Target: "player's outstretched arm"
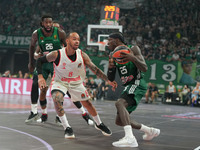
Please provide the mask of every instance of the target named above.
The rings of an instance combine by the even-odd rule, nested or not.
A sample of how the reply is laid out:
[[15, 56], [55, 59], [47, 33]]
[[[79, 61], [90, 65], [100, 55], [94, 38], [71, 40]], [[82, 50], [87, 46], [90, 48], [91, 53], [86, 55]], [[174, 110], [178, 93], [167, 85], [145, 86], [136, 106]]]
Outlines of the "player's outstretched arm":
[[44, 63], [51, 62], [55, 61], [58, 55], [58, 51], [54, 51], [50, 53], [37, 59], [36, 63], [36, 67], [38, 74], [38, 82], [40, 89], [42, 89], [46, 88], [46, 82], [44, 78], [43, 79], [42, 70], [42, 64]]
[[137, 67], [140, 71], [146, 72], [147, 71], [147, 67], [148, 68], [143, 56], [142, 56], [140, 48], [137, 46], [133, 46], [131, 49], [130, 53], [127, 53], [121, 52], [120, 55], [121, 53], [121, 57], [123, 57], [122, 61], [132, 61]]
[[117, 86], [117, 83], [115, 81], [111, 82], [112, 81], [108, 80], [107, 76], [103, 73], [103, 71], [98, 68], [91, 60], [87, 54], [83, 52], [83, 59], [85, 64], [95, 75], [99, 76], [102, 80], [107, 81], [108, 81], [109, 84], [114, 88], [118, 87]]

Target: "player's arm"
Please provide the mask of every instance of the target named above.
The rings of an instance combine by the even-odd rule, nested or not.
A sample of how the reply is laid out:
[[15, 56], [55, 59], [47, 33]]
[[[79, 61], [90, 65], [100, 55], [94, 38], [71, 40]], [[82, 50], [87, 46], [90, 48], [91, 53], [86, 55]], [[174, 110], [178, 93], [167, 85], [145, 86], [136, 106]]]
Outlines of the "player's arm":
[[132, 61], [140, 71], [146, 72], [148, 68], [147, 69], [147, 65], [145, 61], [143, 56], [142, 56], [140, 48], [137, 46], [133, 46], [130, 51], [130, 53], [126, 53], [122, 52], [120, 53], [123, 58], [122, 61]]
[[39, 46], [37, 46], [34, 54], [34, 59], [36, 59], [36, 60], [41, 57], [43, 56], [43, 54]]
[[108, 81], [108, 83], [112, 86], [114, 87], [112, 88], [116, 88], [117, 87], [117, 83], [114, 81], [115, 82], [110, 82], [107, 77], [103, 72], [102, 70], [101, 70], [94, 64], [86, 53], [82, 52], [83, 58], [85, 64], [95, 75], [99, 76], [102, 80], [107, 81]]
[[61, 41], [61, 42], [64, 46], [65, 48], [67, 46], [66, 39], [66, 34], [64, 30], [60, 29], [58, 29], [59, 37]]
[[34, 70], [34, 55], [36, 44], [37, 40], [38, 41], [37, 31], [36, 29], [33, 33], [31, 38], [31, 42], [29, 48], [29, 62], [28, 67], [30, 72], [33, 72]]
[[42, 64], [55, 61], [56, 60], [58, 55], [58, 51], [54, 51], [49, 53], [48, 54], [37, 59], [36, 63], [36, 67], [38, 74], [38, 82], [40, 89], [46, 88], [46, 82], [44, 78], [43, 79], [42, 70]]
[[107, 76], [110, 81], [114, 81], [115, 79], [116, 70], [116, 66], [115, 66], [113, 58], [109, 56], [109, 62]]

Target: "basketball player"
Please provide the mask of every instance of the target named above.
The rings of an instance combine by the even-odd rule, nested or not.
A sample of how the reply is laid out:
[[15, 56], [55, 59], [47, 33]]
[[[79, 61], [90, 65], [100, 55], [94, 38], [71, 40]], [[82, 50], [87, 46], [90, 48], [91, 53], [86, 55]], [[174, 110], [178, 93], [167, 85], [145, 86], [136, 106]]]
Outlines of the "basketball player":
[[[129, 115], [130, 113], [136, 109], [141, 99], [145, 94], [147, 89], [147, 86], [142, 76], [142, 72], [146, 72], [147, 70], [147, 66], [144, 59], [138, 46], [133, 46], [130, 50], [130, 54], [121, 52], [120, 55], [124, 58], [120, 61], [123, 62], [129, 61], [125, 64], [119, 64], [115, 62], [114, 61], [110, 56], [109, 61], [108, 73], [107, 73], [109, 81], [113, 81], [115, 77], [116, 70], [117, 68], [121, 79], [122, 83], [125, 87], [120, 96], [120, 97], [115, 104], [117, 109], [116, 124], [123, 127], [125, 132], [125, 137], [116, 142], [113, 142], [112, 145], [116, 147], [138, 147], [138, 144], [136, 139], [134, 135], [133, 136], [132, 128], [140, 130], [146, 133], [144, 134], [143, 139], [146, 140], [150, 140], [159, 135], [160, 134], [160, 130], [155, 128], [151, 128], [137, 122], [133, 120], [131, 122]], [[118, 32], [117, 33], [113, 33], [109, 35], [107, 44], [108, 48], [112, 51], [118, 46], [121, 45], [125, 45], [124, 37], [123, 37], [122, 33]]]
[[[34, 31], [32, 35], [31, 42], [29, 50], [30, 51], [29, 56], [29, 63], [28, 68], [29, 66], [29, 71], [32, 72], [34, 67], [33, 66], [33, 57], [36, 59], [54, 50], [59, 49], [63, 46], [62, 45], [66, 46], [66, 35], [65, 31], [58, 27], [59, 23], [55, 23], [54, 26], [56, 26], [57, 27], [53, 27], [53, 22], [52, 17], [49, 15], [44, 15], [41, 19], [41, 28], [38, 29]], [[33, 121], [33, 120], [37, 120], [39, 122], [43, 122], [47, 121], [48, 116], [47, 114], [47, 110], [46, 106], [47, 102], [46, 98], [46, 94], [48, 87], [44, 89], [41, 90], [40, 95], [40, 103], [42, 110], [42, 115], [40, 119], [38, 119], [39, 116], [37, 110], [37, 103], [39, 94], [38, 89], [38, 82], [37, 73], [35, 69], [34, 73], [32, 86], [31, 95], [31, 113], [28, 118], [24, 122], [29, 123]], [[53, 64], [51, 63], [45, 63], [43, 67], [43, 75], [45, 79], [45, 80], [50, 79], [51, 81], [51, 77], [48, 78], [49, 74], [52, 76], [53, 74]], [[82, 116], [86, 121], [89, 125], [93, 125], [93, 122], [89, 115], [88, 115], [80, 102], [75, 102], [76, 107], [80, 109], [82, 112]], [[56, 123], [61, 124], [61, 123], [58, 116], [56, 116]], [[38, 46], [35, 51], [36, 44], [38, 41]]]
[[95, 108], [90, 101], [90, 98], [86, 88], [84, 87], [83, 82], [85, 78], [86, 74], [85, 69], [85, 65], [90, 68], [93, 72], [101, 78], [106, 81], [115, 88], [116, 86], [116, 82], [110, 82], [105, 74], [98, 68], [93, 64], [87, 54], [83, 52], [78, 48], [80, 43], [80, 38], [77, 32], [73, 32], [68, 34], [66, 41], [67, 41], [67, 46], [57, 51], [54, 51], [38, 59], [37, 61], [38, 81], [40, 89], [46, 88], [46, 82], [42, 74], [42, 64], [49, 62], [54, 62], [54, 76], [52, 84], [51, 93], [56, 111], [62, 123], [63, 127], [65, 131], [65, 138], [76, 138], [71, 127], [69, 124], [62, 105], [64, 98], [65, 93], [68, 91], [71, 96], [71, 101], [80, 101], [83, 105], [93, 117], [93, 119], [95, 122], [95, 128], [102, 131], [105, 136], [110, 136], [112, 133], [108, 127], [103, 124]]

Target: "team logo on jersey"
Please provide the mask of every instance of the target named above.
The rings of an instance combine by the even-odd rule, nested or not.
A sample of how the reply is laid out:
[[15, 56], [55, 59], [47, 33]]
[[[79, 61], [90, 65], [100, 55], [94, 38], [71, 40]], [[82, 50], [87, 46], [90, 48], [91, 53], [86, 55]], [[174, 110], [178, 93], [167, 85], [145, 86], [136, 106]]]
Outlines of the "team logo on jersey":
[[83, 92], [81, 95], [82, 100], [83, 99], [85, 98], [85, 94]]
[[54, 35], [54, 39], [57, 39], [57, 35]]
[[82, 63], [79, 63], [78, 66], [79, 69], [82, 65]]
[[45, 39], [43, 38], [45, 37], [40, 37], [41, 40]]
[[63, 68], [61, 69], [67, 69], [65, 68], [66, 64], [66, 63], [63, 63]]

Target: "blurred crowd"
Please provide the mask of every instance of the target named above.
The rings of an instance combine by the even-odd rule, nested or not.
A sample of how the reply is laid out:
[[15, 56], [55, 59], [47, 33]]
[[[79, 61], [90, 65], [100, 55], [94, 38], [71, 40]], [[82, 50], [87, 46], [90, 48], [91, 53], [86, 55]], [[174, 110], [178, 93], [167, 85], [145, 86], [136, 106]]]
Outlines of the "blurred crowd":
[[[141, 3], [135, 3], [135, 7], [132, 9], [121, 9], [120, 12], [119, 25], [123, 25], [123, 32], [128, 44], [133, 45], [139, 45], [145, 58], [148, 60], [156, 59], [166, 61], [181, 61], [187, 59], [194, 61], [200, 61], [200, 45], [198, 45], [200, 38], [200, 13], [198, 0], [153, 0], [155, 1], [145, 0]], [[12, 1], [1, 0], [0, 18], [2, 23], [0, 30], [0, 34], [13, 35], [31, 35], [32, 32], [39, 27], [40, 16], [45, 13], [51, 13], [56, 21], [60, 22], [64, 28], [66, 32], [73, 31], [77, 31], [81, 37], [81, 43], [80, 47], [84, 50], [91, 50], [91, 47], [87, 46], [86, 42], [87, 38], [87, 24], [100, 24], [100, 10], [102, 5], [111, 5], [115, 0], [76, 0], [72, 1], [60, 0], [55, 1], [53, 0], [29, 0], [25, 1], [17, 0], [13, 3]], [[93, 48], [92, 46], [93, 52], [87, 51], [91, 55], [98, 55], [98, 49]]]
[[157, 99], [160, 97], [162, 98], [162, 102], [165, 103], [172, 104], [170, 103], [176, 104], [192, 106], [192, 107], [196, 106], [200, 106], [200, 82], [196, 82], [196, 85], [194, 86], [190, 86], [186, 84], [180, 87], [175, 86], [171, 80], [164, 90], [163, 94], [162, 92], [161, 94], [160, 90], [155, 83], [153, 83], [149, 82], [147, 91], [145, 95], [145, 103], [154, 103], [159, 100]]

